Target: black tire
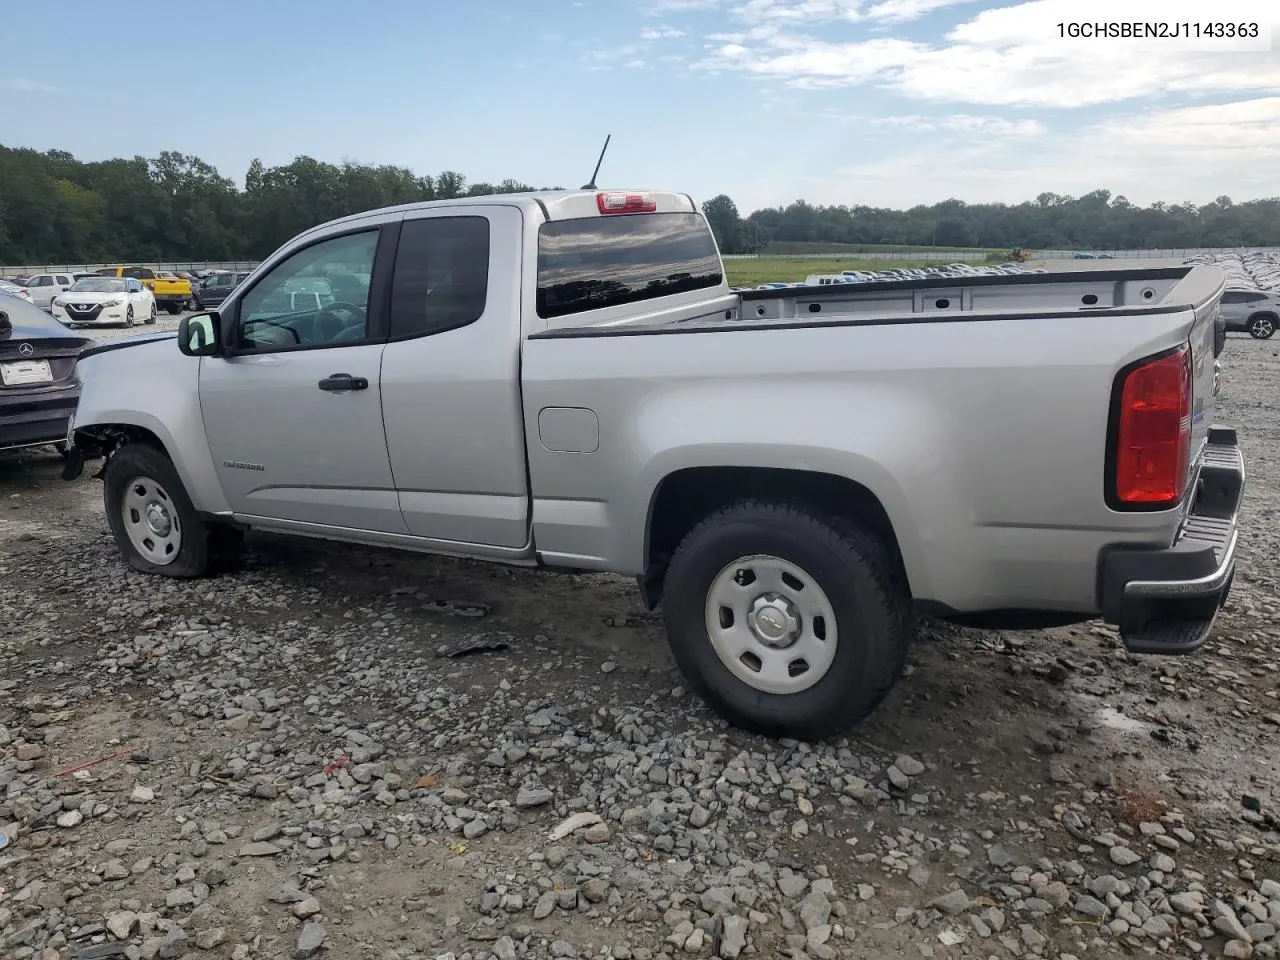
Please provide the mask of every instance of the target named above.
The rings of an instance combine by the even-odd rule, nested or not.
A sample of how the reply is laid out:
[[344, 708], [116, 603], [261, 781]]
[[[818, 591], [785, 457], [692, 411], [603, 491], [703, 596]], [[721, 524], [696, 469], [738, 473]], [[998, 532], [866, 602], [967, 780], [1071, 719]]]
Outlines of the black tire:
[[[216, 571], [225, 561], [222, 556], [226, 551], [224, 528], [201, 520], [187, 494], [172, 462], [161, 450], [144, 443], [129, 443], [109, 457], [104, 469], [104, 502], [108, 523], [121, 554], [133, 569], [146, 573], [177, 578], [201, 577]], [[123, 499], [128, 485], [139, 477], [159, 484], [168, 496], [171, 511], [181, 532], [179, 547], [173, 561], [160, 564], [151, 562], [135, 548], [126, 529], [122, 511]]]
[[1249, 318], [1247, 328], [1252, 338], [1263, 340], [1270, 339], [1275, 333], [1277, 326], [1277, 318], [1271, 315], [1261, 315]]
[[[819, 740], [848, 731], [878, 707], [903, 672], [913, 631], [909, 594], [890, 553], [880, 540], [855, 523], [784, 502], [745, 500], [722, 509], [700, 522], [681, 542], [666, 572], [663, 605], [666, 630], [674, 658], [686, 679], [715, 711], [735, 726], [767, 736]], [[735, 560], [758, 554], [775, 556], [804, 570], [824, 592], [835, 615], [837, 643], [833, 661], [825, 675], [806, 690], [790, 693], [762, 692], [733, 674], [713, 647], [705, 621], [706, 596], [719, 572]]]
[[125, 326], [127, 328], [132, 328], [134, 324], [134, 315], [132, 306], [131, 305], [127, 307], [126, 313]]
[[170, 302], [165, 305], [166, 311], [171, 315], [178, 315], [182, 310], [183, 304], [181, 303]]
[[150, 308], [149, 316], [144, 322], [149, 325], [155, 324], [157, 317], [157, 308], [154, 301]]

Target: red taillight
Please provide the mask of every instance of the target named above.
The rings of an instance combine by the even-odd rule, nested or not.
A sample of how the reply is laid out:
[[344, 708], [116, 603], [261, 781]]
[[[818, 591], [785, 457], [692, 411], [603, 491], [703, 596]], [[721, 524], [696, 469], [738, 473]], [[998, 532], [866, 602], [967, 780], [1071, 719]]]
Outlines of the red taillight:
[[1173, 352], [1138, 366], [1127, 373], [1122, 384], [1117, 423], [1114, 476], [1115, 499], [1121, 504], [1153, 506], [1178, 503], [1185, 492], [1190, 450], [1192, 389], [1191, 358], [1188, 346], [1184, 345]]
[[648, 193], [602, 192], [597, 194], [597, 201], [599, 212], [605, 214], [647, 213], [656, 211], [657, 205], [655, 194]]

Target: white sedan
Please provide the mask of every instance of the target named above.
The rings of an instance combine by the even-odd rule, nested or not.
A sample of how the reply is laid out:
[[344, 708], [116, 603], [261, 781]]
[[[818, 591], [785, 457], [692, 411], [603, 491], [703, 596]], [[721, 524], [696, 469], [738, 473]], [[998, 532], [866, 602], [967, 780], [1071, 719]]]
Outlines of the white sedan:
[[118, 325], [128, 327], [137, 322], [152, 324], [156, 322], [157, 308], [154, 295], [135, 278], [87, 277], [77, 281], [67, 290], [52, 300], [51, 309], [53, 317], [70, 328], [80, 325]]
[[22, 299], [28, 302], [32, 302], [32, 299], [27, 288], [13, 283], [9, 281], [0, 279], [0, 292], [15, 297]]

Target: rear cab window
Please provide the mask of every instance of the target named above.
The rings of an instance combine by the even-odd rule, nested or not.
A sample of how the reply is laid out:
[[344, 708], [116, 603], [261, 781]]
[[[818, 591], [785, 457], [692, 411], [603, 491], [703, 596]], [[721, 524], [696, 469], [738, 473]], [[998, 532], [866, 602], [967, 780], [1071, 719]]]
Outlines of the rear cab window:
[[536, 309], [539, 317], [549, 319], [718, 286], [723, 282], [723, 270], [710, 228], [699, 213], [675, 212], [602, 216], [546, 222], [539, 227]]
[[490, 226], [488, 218], [474, 214], [405, 220], [399, 240], [392, 283], [390, 318], [392, 340], [430, 335], [464, 327], [478, 320], [486, 310], [489, 278]]

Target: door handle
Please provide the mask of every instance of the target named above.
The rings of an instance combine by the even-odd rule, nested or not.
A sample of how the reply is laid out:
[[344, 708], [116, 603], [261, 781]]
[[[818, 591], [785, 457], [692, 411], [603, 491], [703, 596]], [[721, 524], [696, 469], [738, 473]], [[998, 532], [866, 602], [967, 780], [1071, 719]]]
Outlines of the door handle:
[[338, 391], [361, 390], [367, 389], [369, 385], [367, 378], [361, 377], [355, 377], [345, 373], [337, 373], [319, 381], [318, 385], [321, 390], [328, 391]]

